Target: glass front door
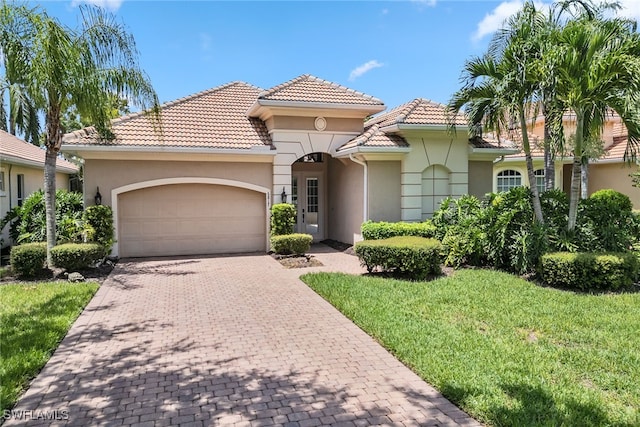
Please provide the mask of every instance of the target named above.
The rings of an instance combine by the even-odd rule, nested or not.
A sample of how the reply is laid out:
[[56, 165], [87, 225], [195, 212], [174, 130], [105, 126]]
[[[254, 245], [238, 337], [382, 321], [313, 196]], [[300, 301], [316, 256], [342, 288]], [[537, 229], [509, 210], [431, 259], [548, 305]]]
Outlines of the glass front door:
[[321, 181], [320, 176], [311, 174], [299, 173], [292, 176], [292, 203], [296, 206], [297, 214], [296, 232], [301, 233], [309, 234], [313, 236], [314, 240], [323, 240], [322, 212]]

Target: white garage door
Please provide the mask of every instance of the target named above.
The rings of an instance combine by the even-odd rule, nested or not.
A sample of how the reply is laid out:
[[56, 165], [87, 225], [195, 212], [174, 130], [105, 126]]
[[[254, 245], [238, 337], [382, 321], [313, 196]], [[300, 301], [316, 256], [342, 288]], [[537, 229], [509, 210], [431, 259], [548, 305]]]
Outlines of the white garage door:
[[147, 188], [120, 194], [118, 200], [119, 253], [121, 257], [138, 257], [248, 252], [265, 250], [266, 238], [266, 201], [263, 193], [235, 187], [204, 184], [174, 184]]

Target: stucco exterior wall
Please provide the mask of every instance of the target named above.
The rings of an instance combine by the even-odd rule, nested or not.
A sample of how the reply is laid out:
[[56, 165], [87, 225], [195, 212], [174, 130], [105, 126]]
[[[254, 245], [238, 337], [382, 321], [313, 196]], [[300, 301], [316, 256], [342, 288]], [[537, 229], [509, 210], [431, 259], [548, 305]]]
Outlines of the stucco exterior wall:
[[270, 188], [272, 187], [272, 165], [268, 163], [199, 162], [173, 161], [146, 161], [134, 160], [130, 161], [89, 159], [85, 161], [84, 193], [85, 205], [93, 205], [97, 186], [102, 196], [102, 203], [106, 205], [112, 205], [111, 190], [127, 185], [145, 181], [166, 178], [193, 177], [216, 178], [238, 181]]
[[[529, 186], [529, 182], [526, 164], [523, 159], [522, 161], [507, 161], [498, 163], [493, 166], [492, 189], [491, 191], [497, 191], [497, 175], [504, 170], [514, 170], [520, 173], [522, 178], [522, 185]], [[555, 187], [559, 189], [563, 189], [564, 182], [563, 173], [563, 164], [559, 162], [556, 162], [555, 167]], [[542, 169], [544, 168], [544, 164], [542, 160], [534, 160], [533, 164], [534, 166], [534, 170]]]
[[[283, 116], [273, 116], [264, 121], [269, 131], [276, 129], [299, 130], [316, 131], [315, 124], [315, 117]], [[363, 131], [364, 121], [358, 118], [346, 118], [324, 117], [326, 121], [326, 127], [323, 132], [355, 132], [360, 133]]]
[[368, 182], [369, 218], [373, 221], [388, 221], [393, 222], [400, 221], [401, 215], [400, 201], [401, 197], [401, 161], [368, 161]]
[[589, 183], [588, 194], [590, 195], [595, 192], [602, 189], [612, 189], [627, 195], [631, 200], [635, 209], [640, 209], [640, 188], [633, 187], [631, 177], [628, 176], [637, 170], [636, 166], [631, 167], [621, 163], [602, 164], [589, 164]]
[[493, 179], [493, 163], [488, 161], [469, 161], [468, 170], [468, 193], [481, 199], [488, 193], [493, 192], [493, 187], [492, 183]]
[[401, 220], [406, 221], [422, 221], [429, 216], [429, 206], [423, 206], [424, 201], [428, 200], [430, 205], [434, 205], [438, 202], [428, 197], [432, 191], [428, 189], [433, 186], [428, 175], [423, 177], [423, 172], [431, 166], [439, 165], [448, 171], [448, 188], [449, 196], [457, 197], [468, 193], [468, 143], [465, 137], [450, 137], [443, 132], [431, 133], [426, 132], [413, 134], [409, 133], [404, 135], [412, 149], [406, 156], [402, 163], [401, 174], [402, 191], [401, 196]]
[[328, 166], [328, 179], [328, 238], [347, 243], [354, 243], [354, 235], [360, 235], [360, 227], [363, 221], [363, 194], [364, 174], [363, 167], [349, 160], [330, 158]]

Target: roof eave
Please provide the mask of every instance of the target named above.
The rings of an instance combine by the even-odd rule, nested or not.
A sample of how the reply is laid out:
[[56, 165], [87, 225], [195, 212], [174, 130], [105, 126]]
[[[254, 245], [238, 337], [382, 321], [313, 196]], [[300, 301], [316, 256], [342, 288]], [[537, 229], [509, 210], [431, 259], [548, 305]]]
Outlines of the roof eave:
[[399, 123], [379, 128], [383, 133], [392, 133], [406, 131], [449, 131], [449, 126], [442, 124], [409, 124]]
[[255, 103], [250, 107], [247, 113], [248, 117], [259, 117], [260, 107], [272, 107], [304, 109], [346, 110], [353, 111], [361, 111], [370, 114], [378, 113], [385, 110], [385, 104], [352, 104], [340, 103], [318, 102], [294, 101], [269, 100], [263, 99], [257, 99]]
[[[25, 166], [30, 167], [36, 167], [44, 170], [44, 162], [41, 162], [8, 155], [0, 155], [0, 163], [9, 163], [17, 165]], [[62, 172], [77, 173], [80, 168], [73, 168], [56, 164], [56, 172]]]
[[357, 146], [346, 149], [337, 151], [335, 157], [340, 157], [347, 156], [354, 153], [385, 153], [394, 154], [403, 153], [407, 153], [411, 152], [411, 147], [374, 147], [360, 146]]
[[233, 154], [256, 155], [276, 155], [276, 150], [272, 150], [270, 146], [254, 146], [250, 148], [228, 148], [186, 147], [170, 146], [124, 145], [105, 145], [83, 144], [63, 144], [60, 151], [69, 152], [76, 152], [80, 151], [93, 152], [153, 152], [176, 153], [190, 153], [197, 154], [201, 153], [212, 154]]

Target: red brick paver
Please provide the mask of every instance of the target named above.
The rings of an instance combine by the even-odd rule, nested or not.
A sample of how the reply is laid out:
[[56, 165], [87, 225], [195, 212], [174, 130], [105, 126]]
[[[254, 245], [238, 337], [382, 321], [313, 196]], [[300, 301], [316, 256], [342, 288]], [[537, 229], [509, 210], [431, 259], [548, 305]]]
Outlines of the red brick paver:
[[326, 267], [287, 270], [267, 255], [180, 259], [167, 259], [120, 262], [71, 329], [61, 345], [14, 409], [14, 418], [7, 420], [5, 426], [22, 425], [27, 417], [30, 425], [210, 426], [214, 425], [247, 426], [352, 426], [375, 425], [404, 426], [475, 426], [479, 424], [435, 391], [297, 278], [302, 273], [320, 270], [362, 273], [356, 257], [317, 247], [317, 257]]

